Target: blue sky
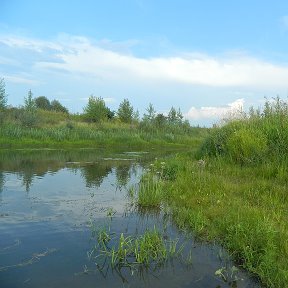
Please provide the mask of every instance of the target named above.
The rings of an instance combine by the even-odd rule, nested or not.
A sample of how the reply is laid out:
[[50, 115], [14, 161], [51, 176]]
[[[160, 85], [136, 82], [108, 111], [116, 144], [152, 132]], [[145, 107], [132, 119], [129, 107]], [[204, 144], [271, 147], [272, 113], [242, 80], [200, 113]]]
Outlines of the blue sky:
[[36, 97], [43, 95], [50, 99], [57, 99], [72, 112], [81, 112], [91, 94], [103, 97], [109, 107], [116, 110], [123, 99], [128, 98], [133, 105], [142, 114], [151, 101], [159, 113], [167, 113], [171, 106], [179, 107], [192, 124], [210, 125], [224, 116], [242, 107], [246, 109], [252, 105], [257, 107], [263, 104], [264, 96], [270, 98], [277, 96], [287, 99], [288, 89], [288, 1], [242, 1], [134, 0], [110, 0], [102, 1], [92, 0], [32, 1], [0, 0], [0, 76], [5, 79], [9, 105], [21, 106], [29, 88]]

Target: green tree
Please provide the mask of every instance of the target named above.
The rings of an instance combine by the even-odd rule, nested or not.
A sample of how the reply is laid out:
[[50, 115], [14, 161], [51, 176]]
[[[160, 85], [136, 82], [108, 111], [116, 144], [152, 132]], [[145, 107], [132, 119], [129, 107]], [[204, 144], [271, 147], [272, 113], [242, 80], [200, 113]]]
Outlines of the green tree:
[[168, 114], [168, 121], [169, 123], [174, 125], [179, 124], [181, 124], [183, 119], [183, 115], [179, 107], [178, 111], [173, 107], [172, 106]]
[[127, 123], [131, 123], [133, 119], [133, 112], [134, 110], [128, 99], [124, 99], [120, 104], [117, 112], [118, 118], [119, 118], [121, 122]]
[[68, 109], [64, 106], [57, 100], [52, 100], [50, 106], [52, 111], [60, 112], [64, 113], [69, 114], [69, 113]]
[[149, 103], [149, 104], [148, 108], [146, 108], [147, 114], [145, 112], [143, 116], [143, 121], [153, 122], [156, 116], [156, 110], [154, 108], [153, 104]]
[[182, 113], [180, 109], [181, 108], [179, 108], [176, 115], [178, 123], [181, 124], [183, 120], [183, 118], [184, 118]]
[[107, 118], [110, 120], [112, 120], [115, 116], [115, 111], [112, 111], [110, 108], [106, 107], [107, 114]]
[[49, 100], [44, 96], [40, 96], [35, 99], [36, 107], [40, 109], [46, 110], [50, 110], [51, 109], [51, 105]]
[[139, 123], [140, 119], [140, 114], [138, 110], [137, 110], [133, 112], [133, 121], [137, 123]]
[[158, 127], [163, 127], [166, 123], [167, 119], [162, 113], [158, 113], [160, 114], [157, 114], [154, 121], [155, 121], [155, 125]]
[[28, 92], [28, 94], [27, 98], [24, 98], [24, 107], [25, 111], [32, 113], [34, 113], [35, 112], [37, 107], [36, 104], [35, 99], [33, 99], [33, 94], [31, 90], [31, 88]]
[[106, 107], [105, 102], [102, 97], [94, 97], [92, 94], [89, 98], [87, 106], [84, 109], [84, 115], [86, 119], [87, 120], [91, 122], [99, 122], [107, 120], [108, 116], [110, 117], [114, 117], [112, 115], [113, 112], [109, 109]]
[[5, 83], [3, 78], [0, 78], [0, 110], [4, 110], [7, 106], [7, 96], [5, 87]]
[[168, 114], [168, 122], [171, 124], [176, 124], [177, 122], [177, 112], [175, 108], [173, 107], [172, 106]]
[[35, 99], [33, 99], [33, 95], [31, 90], [28, 91], [27, 99], [25, 96], [24, 101], [24, 110], [19, 119], [24, 126], [31, 127], [35, 125], [37, 121], [37, 114], [36, 116], [37, 107], [35, 101]]

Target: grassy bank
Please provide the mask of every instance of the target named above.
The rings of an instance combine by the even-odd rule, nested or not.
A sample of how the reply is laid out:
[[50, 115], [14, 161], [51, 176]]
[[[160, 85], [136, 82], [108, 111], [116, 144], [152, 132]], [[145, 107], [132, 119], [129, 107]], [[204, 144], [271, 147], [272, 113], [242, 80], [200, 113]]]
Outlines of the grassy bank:
[[199, 128], [190, 128], [186, 131], [174, 129], [167, 129], [163, 130], [159, 129], [143, 129], [137, 125], [132, 125], [120, 123], [104, 123], [100, 124], [78, 123], [65, 122], [58, 125], [38, 127], [25, 127], [11, 123], [1, 125], [0, 142], [0, 148], [55, 148], [92, 147], [113, 146], [131, 148], [135, 148], [150, 147], [162, 145], [185, 146], [196, 146], [200, 144], [207, 129]]
[[[287, 159], [288, 135], [288, 112], [287, 105], [279, 100], [272, 103], [266, 103], [263, 111], [251, 111], [240, 119], [231, 121], [221, 128], [214, 128], [196, 153], [183, 154], [167, 159], [166, 163], [157, 161], [147, 173], [155, 176], [142, 176], [141, 188], [145, 179], [157, 179], [157, 205], [167, 205], [171, 210], [171, 216], [177, 225], [182, 229], [194, 232], [201, 240], [216, 241], [228, 249], [238, 264], [260, 279], [262, 284], [268, 287], [288, 287], [288, 187], [288, 163]], [[149, 199], [153, 199], [151, 207], [155, 206], [155, 200], [146, 193], [147, 197], [143, 196], [143, 190], [139, 188], [138, 205], [149, 206]]]
[[180, 228], [194, 231], [198, 237], [207, 240], [215, 240], [220, 243], [230, 251], [233, 257], [241, 266], [259, 277], [261, 281], [269, 287], [288, 287], [288, 227], [287, 216], [288, 206], [287, 183], [286, 179], [273, 176], [269, 172], [271, 168], [264, 164], [258, 167], [241, 167], [216, 159], [207, 159], [204, 166], [187, 156], [173, 159], [174, 162], [180, 163], [176, 181], [166, 182], [162, 200], [170, 205], [172, 212], [172, 217]]
[[[31, 105], [17, 108], [13, 107], [6, 107], [0, 110], [0, 148], [12, 149], [17, 148], [70, 148], [85, 147], [94, 148], [106, 146], [110, 147], [137, 148], [160, 146], [195, 146], [200, 143], [207, 132], [207, 129], [198, 127], [191, 127], [188, 121], [184, 120], [181, 112], [171, 108], [173, 112], [167, 116], [160, 114], [156, 114], [151, 103], [150, 106], [150, 112], [141, 119], [131, 109], [122, 115], [120, 112], [112, 113], [105, 105], [103, 99], [92, 99], [91, 103], [96, 106], [94, 110], [88, 113], [85, 108], [83, 114], [70, 114], [66, 112], [37, 108], [34, 100], [30, 99]], [[103, 109], [103, 116], [99, 110], [99, 104]]]

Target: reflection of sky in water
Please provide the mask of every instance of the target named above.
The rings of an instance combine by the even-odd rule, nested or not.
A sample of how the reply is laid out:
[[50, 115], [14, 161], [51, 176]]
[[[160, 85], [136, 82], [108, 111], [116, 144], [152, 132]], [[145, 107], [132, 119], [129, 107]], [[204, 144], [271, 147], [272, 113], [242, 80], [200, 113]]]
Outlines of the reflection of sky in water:
[[[112, 207], [116, 210], [118, 215], [123, 214], [127, 200], [125, 196], [127, 192], [127, 188], [123, 187], [119, 187], [120, 184], [116, 174], [116, 168], [112, 167], [106, 175], [97, 182], [101, 186], [91, 185], [87, 186], [87, 182], [83, 175], [82, 166], [75, 168], [65, 168], [61, 169], [56, 173], [48, 173], [43, 177], [34, 177], [28, 192], [18, 175], [10, 173], [5, 174], [5, 181], [1, 198], [1, 202], [0, 210], [2, 215], [7, 215], [0, 220], [11, 223], [21, 221], [61, 221], [63, 225], [69, 224], [73, 225], [86, 222], [91, 218], [102, 217], [106, 215], [107, 208]], [[133, 169], [128, 167], [128, 173], [129, 179], [128, 186], [136, 183], [139, 179], [142, 168], [138, 165], [134, 165]], [[90, 164], [91, 167], [98, 164]]]
[[[247, 277], [245, 273], [238, 273], [245, 281], [238, 281], [236, 286], [225, 282], [215, 275], [215, 271], [225, 265], [229, 268], [234, 264], [227, 258], [227, 254], [221, 252], [223, 257], [219, 257], [221, 249], [212, 245], [197, 244], [191, 236], [187, 245], [193, 249], [193, 264], [189, 269], [177, 261], [171, 263], [152, 273], [148, 273], [135, 277], [126, 269], [124, 275], [130, 283], [122, 283], [121, 277], [110, 271], [106, 279], [99, 273], [95, 273], [95, 262], [88, 261], [87, 253], [95, 243], [91, 238], [91, 234], [87, 224], [90, 220], [100, 227], [107, 222], [107, 209], [112, 208], [117, 211], [111, 223], [111, 231], [119, 236], [122, 232], [126, 235], [142, 234], [147, 228], [156, 226], [162, 229], [169, 222], [166, 234], [174, 239], [178, 237], [186, 238], [168, 221], [165, 225], [162, 213], [140, 215], [135, 212], [126, 214], [126, 205], [129, 201], [126, 196], [128, 187], [139, 182], [143, 168], [136, 160], [131, 160], [109, 157], [102, 161], [80, 161], [50, 162], [46, 165], [46, 161], [39, 163], [25, 160], [24, 165], [18, 168], [10, 166], [7, 172], [0, 171], [0, 236], [0, 287], [10, 288], [21, 287], [94, 287], [210, 287], [256, 287]], [[83, 272], [84, 267], [94, 270], [94, 273], [85, 275], [78, 272]], [[17, 263], [28, 263], [32, 259], [32, 264], [16, 267]], [[3, 271], [1, 267], [9, 266], [13, 267]], [[50, 250], [54, 252], [44, 257], [45, 253]]]

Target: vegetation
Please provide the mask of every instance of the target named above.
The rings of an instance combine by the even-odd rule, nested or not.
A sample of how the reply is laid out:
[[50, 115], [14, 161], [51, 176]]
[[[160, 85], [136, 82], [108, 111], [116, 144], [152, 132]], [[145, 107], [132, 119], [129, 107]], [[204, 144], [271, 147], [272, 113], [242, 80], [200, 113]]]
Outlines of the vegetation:
[[272, 101], [266, 101], [263, 111], [251, 109], [248, 113], [242, 115], [241, 119], [228, 122], [224, 127], [214, 129], [210, 135], [203, 144], [198, 157], [205, 157], [205, 155], [224, 158], [228, 161], [232, 161], [233, 163], [248, 164], [252, 165], [257, 163], [272, 162], [276, 162], [281, 165], [287, 162], [288, 150], [288, 136], [287, 132], [288, 128], [288, 104], [279, 98], [276, 98]]
[[[236, 119], [232, 119], [222, 126], [211, 129], [192, 128], [183, 118], [181, 111], [172, 107], [167, 116], [156, 112], [152, 104], [148, 106], [142, 120], [135, 118], [134, 109], [126, 98], [121, 104], [116, 114], [107, 107], [103, 99], [91, 96], [82, 114], [76, 115], [54, 109], [46, 109], [42, 97], [42, 104], [37, 103], [30, 90], [22, 108], [7, 107], [7, 97], [3, 78], [0, 83], [1, 127], [0, 148], [47, 147], [78, 147], [115, 146], [146, 147], [152, 145], [183, 145], [189, 148], [189, 152], [176, 155], [162, 162], [158, 160], [152, 164], [135, 189], [137, 207], [160, 208], [164, 205], [168, 205], [173, 219], [181, 229], [193, 230], [200, 239], [217, 241], [229, 250], [231, 254], [240, 265], [258, 277], [264, 285], [271, 287], [287, 287], [288, 279], [288, 223], [287, 219], [288, 203], [287, 189], [288, 177], [288, 104], [278, 98], [266, 102], [263, 110], [251, 108], [249, 112]], [[139, 249], [142, 244], [152, 238], [160, 252], [164, 244], [149, 230], [146, 234], [137, 239], [121, 234], [118, 240], [118, 249], [108, 246], [111, 240], [111, 235], [102, 233], [100, 244], [103, 249], [103, 256], [111, 258], [111, 263], [125, 265], [136, 259], [146, 259], [136, 261], [147, 263], [147, 258]], [[148, 250], [149, 258], [155, 252]], [[163, 258], [158, 254], [152, 260]]]
[[134, 114], [134, 109], [132, 105], [130, 103], [128, 99], [124, 99], [120, 104], [117, 113], [117, 115], [121, 122], [126, 123], [132, 123], [133, 118]]
[[5, 83], [3, 78], [0, 78], [0, 111], [5, 109], [7, 105], [7, 96], [5, 87]]
[[89, 97], [89, 98], [87, 106], [84, 109], [84, 116], [86, 120], [90, 122], [94, 122], [98, 123], [104, 121], [105, 121], [108, 119], [108, 115], [109, 113], [104, 101], [103, 98], [99, 97], [94, 97], [93, 95]]
[[49, 100], [44, 96], [40, 96], [35, 99], [35, 103], [38, 109], [49, 110], [51, 110], [51, 105]]
[[152, 266], [157, 266], [163, 264], [173, 257], [177, 256], [181, 252], [181, 248], [177, 248], [177, 240], [164, 240], [163, 236], [154, 226], [154, 230], [146, 230], [142, 235], [134, 236], [125, 236], [122, 232], [119, 237], [110, 232], [109, 229], [101, 228], [96, 233], [96, 237], [97, 243], [88, 254], [90, 259], [98, 259], [98, 266], [107, 265], [111, 265], [111, 268], [115, 268], [120, 269], [124, 267], [128, 267], [132, 268], [136, 265], [142, 265], [148, 268]]
[[[0, 123], [1, 127], [0, 142], [0, 148], [4, 148], [61, 147], [98, 147], [104, 145], [113, 145], [129, 147], [147, 147], [153, 145], [192, 145], [201, 141], [202, 135], [206, 133], [206, 129], [192, 127], [188, 124], [179, 120], [177, 125], [171, 123], [163, 116], [164, 121], [157, 126], [152, 118], [140, 120], [138, 111], [133, 108], [128, 99], [124, 99], [120, 104], [117, 113], [109, 109], [101, 97], [90, 96], [87, 104], [84, 108], [82, 114], [70, 114], [68, 110], [57, 100], [49, 101], [45, 96], [41, 96], [34, 98], [31, 90], [29, 90], [27, 97], [24, 98], [24, 106], [16, 108], [4, 106], [0, 113]], [[2, 96], [6, 99], [4, 80], [1, 80]]]
[[[184, 247], [184, 242], [180, 246], [178, 243], [178, 239], [173, 240], [168, 238], [165, 232], [161, 232], [154, 224], [154, 229], [147, 229], [141, 234], [136, 233], [136, 235], [124, 235], [124, 233], [117, 234], [111, 231], [110, 222], [116, 212], [112, 209], [108, 209], [107, 214], [107, 220], [110, 220], [106, 225], [99, 227], [92, 220], [90, 223], [90, 227], [92, 234], [92, 240], [96, 240], [96, 242], [88, 253], [89, 260], [98, 261], [94, 264], [101, 270], [110, 268], [115, 269], [120, 272], [121, 268], [127, 268], [131, 269], [132, 274], [135, 269], [144, 267], [152, 270], [164, 264], [169, 260], [176, 257], [183, 256], [182, 251]], [[191, 264], [191, 250], [188, 255], [187, 259], [182, 258], [187, 264]]]
[[4, 112], [7, 106], [7, 96], [5, 88], [5, 83], [3, 78], [0, 78], [0, 124], [2, 124], [4, 120], [5, 116]]
[[[241, 118], [232, 120], [222, 127], [213, 129], [196, 154], [191, 152], [171, 157], [165, 162], [166, 171], [171, 171], [172, 178], [158, 177], [161, 184], [157, 193], [161, 196], [158, 200], [159, 205], [166, 205], [170, 207], [173, 220], [181, 229], [194, 231], [200, 239], [209, 241], [216, 240], [229, 250], [234, 259], [243, 267], [258, 277], [265, 286], [272, 287], [287, 287], [288, 279], [288, 227], [287, 223], [288, 199], [287, 193], [288, 173], [287, 149], [288, 145], [288, 114], [287, 103], [277, 98], [273, 101], [266, 103], [263, 111], [251, 109], [249, 113], [245, 114]], [[160, 171], [155, 169], [155, 178]], [[148, 181], [149, 177], [142, 177]]]

